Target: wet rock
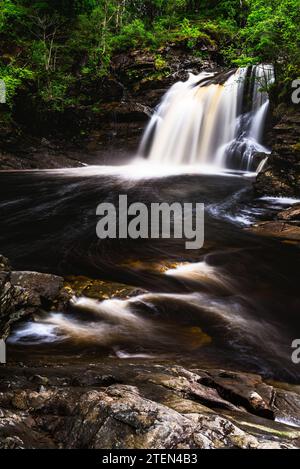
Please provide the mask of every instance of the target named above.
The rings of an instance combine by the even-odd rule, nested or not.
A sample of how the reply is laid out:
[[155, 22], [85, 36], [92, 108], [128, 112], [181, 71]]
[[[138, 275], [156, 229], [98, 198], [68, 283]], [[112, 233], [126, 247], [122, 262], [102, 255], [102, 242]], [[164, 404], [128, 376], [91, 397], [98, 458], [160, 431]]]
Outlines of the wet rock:
[[96, 116], [97, 121], [105, 125], [109, 122], [115, 120], [118, 124], [135, 122], [140, 123], [146, 123], [152, 114], [151, 108], [141, 103], [132, 101], [126, 101], [128, 102], [114, 103], [109, 103], [102, 105], [99, 111]]
[[272, 152], [268, 158], [268, 162], [263, 169], [258, 175], [254, 187], [256, 191], [259, 195], [281, 196], [290, 197], [300, 197], [300, 135], [300, 117], [299, 110], [291, 107], [287, 108], [280, 106], [274, 112], [275, 124], [269, 133], [268, 139], [272, 148]]
[[272, 237], [295, 242], [300, 242], [300, 227], [292, 225], [291, 224], [279, 221], [265, 221], [267, 222], [262, 222], [255, 224], [251, 227], [246, 230], [258, 235]]
[[127, 285], [114, 282], [107, 282], [102, 280], [96, 279], [92, 279], [87, 277], [81, 276], [67, 276], [64, 281], [64, 287], [63, 291], [65, 291], [69, 297], [74, 295], [79, 296], [83, 296], [100, 300], [105, 300], [109, 298], [126, 298], [130, 296], [136, 289]]
[[[250, 434], [258, 439], [259, 443], [257, 449], [274, 449], [298, 447], [299, 445], [299, 429], [285, 424], [278, 421], [274, 421], [253, 415], [249, 413], [244, 414], [236, 412], [226, 412], [225, 416], [233, 423], [247, 434]], [[268, 441], [264, 442], [265, 437]]]
[[8, 437], [3, 440], [0, 444], [0, 448], [3, 449], [24, 449], [24, 442], [17, 436], [13, 436], [15, 437]]
[[11, 411], [6, 411], [4, 417], [0, 421], [0, 449], [24, 449], [47, 448], [51, 449], [55, 447], [54, 443], [51, 440], [48, 435], [43, 433], [43, 431], [37, 432], [34, 427], [35, 423], [34, 419], [30, 417], [25, 413], [18, 414]]
[[50, 382], [49, 381], [47, 377], [39, 375], [32, 375], [34, 376], [30, 377], [30, 381], [31, 381], [36, 384], [45, 386], [46, 385]]
[[9, 334], [11, 325], [18, 321], [34, 314], [54, 309], [64, 310], [68, 305], [71, 296], [63, 288], [63, 278], [54, 275], [35, 272], [25, 272], [11, 271], [8, 260], [2, 256], [0, 258], [0, 338], [6, 338]]
[[[273, 420], [271, 414], [265, 413], [265, 417], [255, 415], [267, 407], [282, 415], [297, 415], [299, 407], [299, 394], [268, 385], [257, 375], [217, 370], [191, 370], [171, 364], [134, 364], [116, 361], [109, 364], [96, 365], [87, 369], [85, 365], [58, 367], [45, 367], [42, 375], [32, 368], [32, 376], [46, 376], [49, 384], [47, 390], [42, 386], [39, 392], [29, 387], [35, 384], [30, 378], [26, 383], [22, 369], [5, 369], [5, 378], [14, 377], [14, 385], [23, 388], [6, 390], [0, 394], [0, 406], [3, 412], [0, 422], [0, 447], [5, 448], [15, 445], [19, 447], [96, 448], [102, 449], [123, 448], [183, 449], [206, 448], [297, 448], [300, 443], [300, 429]], [[63, 388], [58, 385], [64, 375], [69, 386]], [[77, 381], [80, 372], [82, 377], [81, 383]], [[206, 392], [205, 404], [201, 403]], [[25, 374], [31, 374], [29, 367]], [[108, 383], [114, 379], [114, 384]]]
[[53, 301], [58, 295], [60, 291], [63, 286], [63, 278], [55, 275], [35, 272], [29, 272], [25, 271], [21, 272], [13, 271], [11, 273], [11, 285], [21, 287], [25, 289], [29, 292], [29, 296], [28, 301], [33, 305], [40, 305], [43, 300], [49, 301]]
[[188, 379], [184, 376], [171, 376], [168, 374], [152, 374], [150, 381], [156, 384], [164, 386], [176, 392], [182, 393], [183, 395], [195, 400], [209, 407], [213, 408], [217, 408], [238, 409], [235, 405], [230, 402], [223, 399], [214, 388], [209, 388], [201, 384], [194, 379]]
[[283, 220], [287, 222], [300, 223], [300, 204], [296, 204], [291, 207], [278, 213], [277, 216], [278, 219]]
[[14, 408], [20, 410], [24, 410], [28, 409], [29, 405], [29, 404], [27, 401], [27, 394], [25, 391], [21, 391], [16, 393], [12, 396], [11, 403]]
[[0, 256], [0, 271], [10, 271], [11, 269], [11, 267], [8, 259], [5, 257], [1, 255]]
[[258, 440], [253, 435], [247, 435], [244, 431], [240, 429], [226, 418], [214, 415], [207, 416], [200, 416], [196, 419], [199, 426], [194, 436], [194, 440], [197, 446], [203, 449], [216, 449], [229, 448], [252, 449], [258, 448], [259, 444]]
[[200, 379], [200, 382], [211, 388], [213, 388], [217, 390], [220, 396], [254, 414], [270, 418], [274, 418], [274, 413], [270, 404], [273, 394], [273, 388], [263, 382], [261, 377], [257, 375], [222, 371], [211, 371], [208, 376]]
[[282, 422], [300, 427], [300, 395], [296, 393], [282, 390], [277, 390], [274, 397], [273, 408], [274, 406], [276, 419]]
[[78, 375], [73, 378], [71, 382], [72, 386], [78, 387], [97, 386], [95, 387], [104, 386], [109, 386], [116, 383], [116, 379], [111, 375], [100, 375], [96, 372], [90, 370], [84, 374]]
[[28, 294], [18, 287], [12, 286], [10, 282], [10, 273], [4, 272], [0, 272], [0, 338], [6, 339], [9, 333], [11, 324], [33, 313], [35, 311], [31, 307], [27, 307], [27, 300]]

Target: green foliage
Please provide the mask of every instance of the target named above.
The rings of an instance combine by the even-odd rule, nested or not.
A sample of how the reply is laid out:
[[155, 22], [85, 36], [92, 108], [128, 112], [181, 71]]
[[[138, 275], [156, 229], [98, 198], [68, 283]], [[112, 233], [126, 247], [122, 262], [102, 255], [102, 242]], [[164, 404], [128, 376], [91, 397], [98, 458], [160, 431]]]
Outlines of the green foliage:
[[16, 23], [22, 21], [22, 18], [25, 13], [25, 9], [14, 0], [0, 0], [0, 33], [5, 33], [10, 35], [14, 35]]
[[52, 13], [56, 12], [67, 17], [73, 17], [80, 14], [92, 11], [97, 5], [100, 2], [96, 0], [24, 0], [20, 2], [26, 7], [38, 11], [46, 13]]
[[195, 24], [191, 23], [190, 19], [184, 18], [180, 25], [180, 28], [178, 32], [178, 36], [182, 39], [182, 38], [187, 40], [187, 44], [189, 48], [194, 48], [199, 40], [200, 40], [205, 43], [212, 44], [213, 42], [208, 34], [200, 30], [199, 26]]
[[163, 70], [167, 68], [167, 63], [165, 59], [159, 54], [155, 57], [155, 67], [157, 71]]
[[40, 91], [39, 96], [47, 106], [49, 108], [56, 111], [62, 111], [67, 105], [73, 104], [73, 100], [67, 96], [67, 92], [70, 85], [73, 81], [72, 77], [70, 76], [57, 75], [50, 80], [43, 87]]
[[26, 68], [22, 68], [14, 67], [8, 66], [10, 67], [0, 67], [0, 76], [3, 81], [4, 79], [6, 90], [6, 101], [9, 107], [12, 107], [13, 103], [13, 99], [18, 89], [26, 82], [34, 78], [34, 73], [30, 70]]
[[239, 34], [240, 48], [241, 52], [240, 57], [235, 57], [233, 62], [237, 64], [244, 62], [252, 63], [255, 62], [269, 62], [275, 64], [278, 78], [284, 81], [298, 75], [300, 71], [300, 0], [248, 0], [249, 11], [245, 27], [240, 30]]
[[121, 49], [134, 48], [146, 45], [153, 40], [153, 36], [151, 32], [147, 31], [144, 22], [140, 19], [135, 19], [130, 23], [122, 27], [120, 33], [112, 41], [112, 46], [117, 49]]
[[155, 56], [155, 73], [161, 76], [169, 71], [163, 51], [169, 44], [182, 43], [191, 49], [197, 57], [206, 58], [211, 47], [218, 52], [226, 65], [243, 66], [260, 62], [271, 62], [275, 64], [277, 75], [284, 86], [288, 87], [291, 79], [300, 75], [300, 0], [92, 0], [0, 0], [0, 44], [2, 55], [0, 59], [0, 78], [4, 78], [7, 85], [10, 106], [13, 106], [14, 96], [27, 80], [34, 80], [37, 97], [48, 106], [57, 110], [62, 110], [76, 99], [70, 92], [78, 80], [89, 82], [110, 73], [112, 56], [117, 52], [138, 49], [151, 50]]

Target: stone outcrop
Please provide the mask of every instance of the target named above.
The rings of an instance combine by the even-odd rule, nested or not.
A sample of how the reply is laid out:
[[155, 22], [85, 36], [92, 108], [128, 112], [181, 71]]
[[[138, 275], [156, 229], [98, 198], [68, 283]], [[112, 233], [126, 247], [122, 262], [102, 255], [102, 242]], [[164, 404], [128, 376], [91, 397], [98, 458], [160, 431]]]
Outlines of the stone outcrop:
[[269, 140], [272, 147], [272, 151], [267, 163], [262, 171], [258, 176], [254, 186], [257, 193], [263, 195], [293, 197], [300, 198], [300, 109], [289, 107], [279, 106], [275, 113], [276, 124], [270, 132]]
[[287, 222], [290, 222], [298, 226], [300, 226], [300, 204], [297, 203], [291, 207], [278, 213], [276, 217], [280, 220], [283, 220]]
[[[255, 449], [276, 448], [300, 448], [300, 400], [299, 387], [282, 383], [275, 385], [264, 381], [259, 375], [235, 371], [199, 367], [187, 368], [170, 362], [109, 359], [95, 361], [71, 357], [71, 362], [60, 356], [59, 365], [54, 364], [51, 356], [33, 359], [22, 354], [22, 363], [12, 361], [11, 351], [6, 365], [0, 365], [0, 449], [31, 448], [105, 448], [205, 449], [226, 448]], [[65, 281], [60, 277], [42, 273], [13, 271], [7, 259], [0, 256], [0, 282], [1, 292], [0, 337], [7, 338], [12, 324], [36, 313], [65, 309], [72, 294], [83, 294], [104, 299], [108, 293], [110, 297], [129, 297], [133, 289], [122, 285], [90, 280], [85, 278], [71, 277]], [[289, 212], [289, 217], [296, 218], [297, 208]]]
[[271, 237], [276, 238], [296, 244], [300, 243], [300, 204], [296, 204], [291, 207], [287, 209], [280, 211], [276, 216], [276, 220], [267, 221], [263, 221], [255, 224], [249, 228], [247, 230], [259, 235]]
[[[101, 365], [88, 366], [79, 364], [55, 368], [49, 365], [44, 368], [33, 368], [10, 366], [3, 370], [0, 388], [0, 448], [86, 448], [109, 449], [133, 448], [172, 449], [203, 449], [226, 448], [255, 449], [275, 448], [280, 449], [298, 448], [300, 444], [300, 431], [299, 394], [290, 390], [279, 389], [267, 384], [257, 375], [210, 369], [188, 369], [174, 365], [109, 362]], [[13, 380], [14, 388], [9, 387]]]
[[259, 235], [277, 238], [298, 242], [300, 242], [300, 227], [291, 225], [291, 224], [280, 221], [264, 221], [266, 222], [261, 222], [253, 225], [249, 230], [254, 233]]
[[46, 311], [53, 309], [63, 309], [67, 306], [70, 297], [67, 292], [63, 287], [63, 278], [54, 275], [34, 272], [22, 272], [12, 271], [8, 260], [4, 257], [0, 255], [0, 338], [6, 338], [9, 334], [11, 325], [16, 322], [37, 312]]

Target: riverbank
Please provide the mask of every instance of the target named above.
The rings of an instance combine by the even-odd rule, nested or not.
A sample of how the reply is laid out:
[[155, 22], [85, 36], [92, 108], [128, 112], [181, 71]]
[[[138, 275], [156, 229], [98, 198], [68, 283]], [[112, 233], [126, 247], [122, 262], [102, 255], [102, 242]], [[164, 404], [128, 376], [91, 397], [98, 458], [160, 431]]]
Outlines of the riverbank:
[[51, 363], [28, 363], [25, 355], [22, 363], [10, 363], [1, 367], [0, 404], [0, 448], [70, 448], [119, 449], [123, 448], [170, 449], [295, 449], [300, 447], [300, 387], [266, 383], [257, 375], [223, 370], [202, 368], [201, 363], [188, 369], [171, 362], [165, 363], [135, 360], [104, 360], [101, 364], [93, 363], [92, 359], [82, 364], [80, 358], [74, 363], [63, 362]]
[[[128, 248], [122, 253], [122, 246], [103, 249], [97, 257], [89, 240], [82, 231], [82, 212], [95, 206], [104, 187], [121, 190], [119, 178], [89, 174], [83, 176], [82, 172], [10, 173], [2, 176], [14, 191], [3, 198], [7, 234], [2, 231], [2, 242], [14, 255], [14, 261], [28, 267], [38, 262], [45, 270], [48, 265], [88, 272], [92, 268], [97, 280], [12, 269], [7, 259], [1, 257], [1, 330], [4, 337], [10, 336], [7, 346], [8, 363], [0, 368], [0, 448], [161, 448], [165, 449], [204, 448], [300, 448], [300, 393], [297, 366], [291, 363], [291, 341], [297, 329], [297, 254], [293, 247], [259, 241], [223, 219], [222, 204], [230, 202], [225, 211], [228, 216], [233, 204], [240, 216], [240, 209], [236, 207], [236, 194], [250, 189], [247, 180], [217, 176], [178, 176], [173, 179], [155, 178], [156, 197], [167, 201], [178, 195], [168, 189], [177, 187], [183, 197], [205, 197], [218, 212], [217, 221], [207, 216], [208, 244], [203, 255], [187, 260], [187, 253], [177, 245], [165, 244], [158, 249], [148, 243], [135, 251], [138, 262], [128, 258]], [[81, 299], [81, 307], [75, 316], [70, 308], [70, 299], [75, 295], [101, 300], [100, 304]], [[145, 187], [153, 188], [153, 184], [130, 180], [130, 189], [137, 197], [140, 189], [145, 199]], [[76, 229], [76, 250], [72, 252], [76, 220], [69, 204], [74, 202], [74, 192], [78, 195], [75, 208], [80, 228]], [[122, 276], [128, 285], [100, 281], [99, 276]], [[94, 210], [88, 210], [87, 233], [93, 233], [95, 228]], [[25, 212], [23, 204], [34, 191], [33, 210]], [[61, 341], [61, 334], [70, 333], [69, 342]], [[41, 237], [48, 216], [47, 237]], [[56, 336], [55, 325], [61, 325], [62, 331]], [[70, 254], [62, 267], [63, 253]], [[279, 327], [274, 329], [274, 321], [279, 321]], [[20, 206], [10, 204], [19, 199]], [[262, 372], [248, 371], [258, 367]]]
[[[231, 369], [229, 364], [225, 370], [205, 365], [205, 359], [191, 359], [188, 367], [173, 359], [137, 358], [116, 358], [103, 357], [99, 360], [93, 353], [61, 354], [54, 346], [47, 351], [7, 343], [7, 365], [0, 365], [0, 449], [39, 448], [88, 448], [215, 449], [223, 448], [244, 449], [292, 449], [300, 447], [300, 387], [296, 385], [269, 381], [257, 374]], [[69, 311], [69, 302], [74, 294], [86, 295], [103, 301], [106, 297], [124, 298], [136, 293], [127, 286], [75, 277], [67, 279], [53, 275], [34, 272], [13, 272], [7, 259], [1, 257], [1, 335], [6, 338], [16, 322], [30, 319], [38, 314], [49, 315], [53, 311]]]

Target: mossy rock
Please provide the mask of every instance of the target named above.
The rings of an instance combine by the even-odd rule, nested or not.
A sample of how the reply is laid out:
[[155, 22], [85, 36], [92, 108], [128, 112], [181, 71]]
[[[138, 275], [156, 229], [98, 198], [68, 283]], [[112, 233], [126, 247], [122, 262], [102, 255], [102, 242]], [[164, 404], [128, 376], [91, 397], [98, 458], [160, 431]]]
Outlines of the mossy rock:
[[136, 288], [122, 284], [95, 279], [93, 279], [83, 276], [70, 276], [66, 278], [65, 277], [64, 288], [69, 294], [73, 294], [77, 296], [83, 296], [100, 300], [105, 300], [111, 298], [128, 298]]

